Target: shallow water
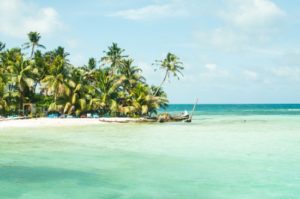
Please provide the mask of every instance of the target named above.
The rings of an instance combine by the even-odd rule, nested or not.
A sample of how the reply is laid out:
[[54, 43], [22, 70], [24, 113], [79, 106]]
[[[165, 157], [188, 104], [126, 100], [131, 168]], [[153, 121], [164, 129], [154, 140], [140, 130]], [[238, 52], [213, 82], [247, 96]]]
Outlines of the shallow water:
[[70, 198], [74, 199], [115, 198], [180, 198], [231, 199], [269, 199], [297, 199], [300, 195], [300, 116], [295, 115], [278, 116], [231, 116], [206, 115], [208, 116], [196, 116], [193, 123], [143, 124], [101, 124], [94, 126], [33, 129], [0, 129], [0, 199], [16, 198], [25, 199], [55, 199]]

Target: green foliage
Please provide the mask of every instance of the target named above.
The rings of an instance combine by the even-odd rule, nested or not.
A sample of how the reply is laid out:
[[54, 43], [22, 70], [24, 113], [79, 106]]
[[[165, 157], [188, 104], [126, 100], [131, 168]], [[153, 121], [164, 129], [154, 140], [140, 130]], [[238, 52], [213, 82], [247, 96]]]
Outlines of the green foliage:
[[0, 51], [2, 51], [5, 47], [5, 43], [2, 43], [0, 40]]
[[[88, 113], [97, 113], [101, 115], [122, 116], [137, 117], [150, 115], [156, 112], [158, 108], [166, 108], [168, 101], [167, 96], [160, 86], [149, 86], [142, 74], [142, 69], [138, 66], [134, 65], [134, 60], [123, 54], [125, 50], [120, 48], [115, 42], [104, 52], [104, 56], [100, 60], [101, 64], [94, 58], [90, 58], [85, 66], [76, 67], [71, 64], [68, 59], [69, 53], [62, 47], [43, 53], [35, 48], [46, 48], [38, 42], [41, 38], [40, 34], [36, 32], [29, 32], [28, 37], [29, 41], [23, 45], [24, 49], [31, 49], [30, 57], [26, 57], [21, 48], [13, 48], [4, 50], [5, 44], [0, 42], [0, 115], [20, 114], [24, 104], [33, 103], [36, 107], [37, 116], [43, 116], [45, 111], [77, 116], [79, 117]], [[169, 52], [165, 60], [158, 62], [162, 68], [166, 70], [166, 78], [171, 74], [178, 76], [183, 68], [178, 58]]]

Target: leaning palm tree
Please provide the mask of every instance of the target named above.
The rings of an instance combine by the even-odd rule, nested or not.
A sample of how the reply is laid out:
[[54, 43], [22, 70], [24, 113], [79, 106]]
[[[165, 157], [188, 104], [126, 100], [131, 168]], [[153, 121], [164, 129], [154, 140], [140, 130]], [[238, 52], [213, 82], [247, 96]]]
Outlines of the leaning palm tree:
[[170, 75], [171, 74], [173, 74], [173, 76], [178, 78], [179, 80], [179, 73], [182, 77], [181, 69], [182, 71], [184, 68], [182, 62], [180, 62], [178, 57], [175, 55], [169, 52], [164, 60], [157, 60], [156, 63], [157, 64], [159, 65], [161, 69], [165, 70], [165, 74], [163, 79], [161, 83], [157, 89], [154, 94], [154, 96], [156, 96], [160, 89], [163, 85], [167, 79]]
[[157, 92], [155, 96], [154, 96], [156, 100], [159, 105], [160, 108], [166, 109], [168, 106], [168, 101], [169, 103], [167, 95], [163, 89], [161, 88], [159, 88], [155, 86], [151, 86], [152, 93], [155, 92]]
[[35, 48], [38, 47], [36, 48], [41, 48], [45, 49], [45, 46], [40, 44], [39, 41], [41, 38], [40, 33], [36, 32], [29, 32], [28, 35], [29, 42], [24, 43], [23, 46], [26, 49], [31, 48], [31, 54], [30, 58], [32, 58], [34, 54]]

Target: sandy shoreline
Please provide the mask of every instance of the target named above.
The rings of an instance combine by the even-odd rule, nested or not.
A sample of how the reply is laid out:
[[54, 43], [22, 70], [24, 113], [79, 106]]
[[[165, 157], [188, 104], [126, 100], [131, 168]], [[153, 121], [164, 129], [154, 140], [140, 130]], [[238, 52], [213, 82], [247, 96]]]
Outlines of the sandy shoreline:
[[[107, 122], [100, 121], [99, 118], [62, 118], [64, 119], [58, 118], [38, 118], [34, 119], [29, 119], [9, 120], [0, 120], [0, 129], [3, 128], [19, 128], [28, 127], [32, 128], [45, 127], [53, 127], [74, 126], [96, 125], [106, 124], [105, 123]], [[135, 121], [138, 119], [130, 118], [100, 118], [108, 122], [120, 122], [131, 121]]]

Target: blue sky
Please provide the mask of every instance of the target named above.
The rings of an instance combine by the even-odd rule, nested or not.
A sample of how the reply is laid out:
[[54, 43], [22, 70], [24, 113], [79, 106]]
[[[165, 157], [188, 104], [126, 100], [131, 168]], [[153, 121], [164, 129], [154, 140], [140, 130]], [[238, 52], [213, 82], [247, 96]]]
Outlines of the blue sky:
[[157, 59], [161, 59], [169, 52], [173, 52], [181, 58], [185, 66], [184, 77], [179, 80], [173, 78], [163, 86], [167, 92], [172, 103], [192, 103], [197, 96], [201, 103], [300, 103], [300, 11], [300, 1], [288, 0], [143, 0], [77, 0], [69, 1], [53, 0], [49, 1], [39, 0], [0, 0], [0, 40], [6, 43], [8, 47], [20, 46], [26, 39], [26, 33], [32, 30], [41, 32], [42, 36], [41, 42], [50, 50], [62, 44], [71, 55], [70, 59], [73, 64], [80, 65], [85, 64], [89, 57], [101, 58], [103, 51], [113, 42], [117, 42], [122, 48], [126, 49], [126, 53], [135, 59], [135, 63], [143, 68], [144, 73], [149, 83], [158, 84], [163, 77], [162, 71], [155, 71], [151, 64]]

